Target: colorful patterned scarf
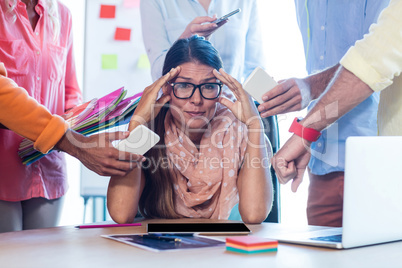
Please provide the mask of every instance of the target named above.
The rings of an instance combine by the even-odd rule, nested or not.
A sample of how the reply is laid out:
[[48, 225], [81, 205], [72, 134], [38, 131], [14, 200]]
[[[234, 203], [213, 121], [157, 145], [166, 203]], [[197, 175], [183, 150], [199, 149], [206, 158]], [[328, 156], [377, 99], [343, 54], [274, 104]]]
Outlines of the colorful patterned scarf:
[[216, 113], [202, 137], [198, 149], [196, 146], [182, 130], [173, 123], [172, 115], [168, 112], [166, 116], [165, 125], [165, 139], [166, 149], [169, 161], [173, 164], [173, 175], [175, 179], [174, 189], [175, 199], [175, 208], [177, 213], [186, 217], [220, 219], [227, 219], [233, 207], [239, 200], [238, 196], [237, 181], [238, 173], [242, 163], [247, 144], [247, 127], [235, 117], [230, 110], [218, 103], [218, 108]]

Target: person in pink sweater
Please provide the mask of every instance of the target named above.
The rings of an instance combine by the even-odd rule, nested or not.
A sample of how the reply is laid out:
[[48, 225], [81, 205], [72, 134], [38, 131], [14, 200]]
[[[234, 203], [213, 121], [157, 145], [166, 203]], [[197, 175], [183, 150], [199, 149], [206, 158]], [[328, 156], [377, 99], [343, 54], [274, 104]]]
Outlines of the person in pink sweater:
[[[0, 2], [0, 60], [3, 64], [1, 80], [1, 123], [10, 129], [0, 129], [0, 221], [0, 232], [49, 227], [57, 225], [63, 201], [63, 197], [68, 189], [66, 165], [63, 152], [53, 152], [29, 166], [23, 165], [17, 153], [22, 137], [10, 130], [15, 130], [19, 134], [35, 141], [35, 148], [45, 153], [54, 146], [61, 151], [66, 151], [77, 157], [89, 168], [102, 175], [123, 174], [130, 168], [130, 164], [119, 161], [119, 151], [115, 150], [110, 142], [111, 138], [105, 134], [88, 138], [70, 130], [60, 116], [68, 110], [81, 103], [82, 99], [76, 77], [73, 50], [71, 14], [65, 6], [56, 0], [5, 0]], [[122, 158], [130, 159], [130, 155], [121, 153]], [[4, 66], [7, 70], [8, 76], [13, 82], [6, 78]], [[99, 144], [106, 144], [106, 148], [99, 148]], [[126, 137], [122, 133], [118, 138]]]

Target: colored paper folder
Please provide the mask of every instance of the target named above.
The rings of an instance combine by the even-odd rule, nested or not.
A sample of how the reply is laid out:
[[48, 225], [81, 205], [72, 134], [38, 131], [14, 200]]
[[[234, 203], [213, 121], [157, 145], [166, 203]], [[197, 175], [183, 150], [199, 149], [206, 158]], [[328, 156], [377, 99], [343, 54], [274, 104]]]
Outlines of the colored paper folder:
[[[92, 134], [114, 127], [128, 123], [141, 97], [142, 93], [139, 93], [131, 97], [124, 99], [127, 93], [125, 89], [121, 88], [108, 94], [99, 99], [94, 99], [73, 108], [66, 112], [62, 117], [69, 123], [70, 128], [86, 136]], [[18, 154], [24, 164], [29, 165], [40, 159], [45, 155], [37, 151], [33, 148], [33, 142], [25, 138], [20, 144]]]

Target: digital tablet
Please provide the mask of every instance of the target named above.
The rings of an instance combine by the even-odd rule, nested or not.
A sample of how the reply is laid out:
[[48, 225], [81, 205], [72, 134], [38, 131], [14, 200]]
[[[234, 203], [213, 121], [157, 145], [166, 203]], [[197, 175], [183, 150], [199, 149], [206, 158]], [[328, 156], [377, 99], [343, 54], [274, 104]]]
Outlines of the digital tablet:
[[180, 233], [182, 234], [191, 233], [207, 235], [226, 235], [243, 234], [247, 234], [251, 233], [248, 227], [243, 223], [148, 223], [147, 228], [147, 233], [162, 233], [160, 234], [169, 233]]

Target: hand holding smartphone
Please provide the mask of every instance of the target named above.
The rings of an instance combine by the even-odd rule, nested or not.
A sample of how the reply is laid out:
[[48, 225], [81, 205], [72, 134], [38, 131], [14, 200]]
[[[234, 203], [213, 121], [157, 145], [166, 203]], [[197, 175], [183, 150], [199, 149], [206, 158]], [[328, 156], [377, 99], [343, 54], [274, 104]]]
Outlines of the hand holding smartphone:
[[244, 90], [250, 94], [253, 98], [261, 104], [262, 102], [263, 104], [262, 95], [263, 95], [274, 87], [279, 84], [264, 70], [260, 67], [256, 67], [246, 80], [243, 85]]
[[237, 9], [227, 14], [212, 22], [210, 23], [214, 23], [218, 24], [226, 20], [230, 17], [242, 11], [241, 10], [240, 8]]
[[143, 155], [150, 149], [158, 143], [161, 138], [155, 133], [148, 128], [143, 125], [139, 125], [134, 129], [126, 139], [122, 140], [115, 146], [118, 150], [132, 153], [136, 154]]

